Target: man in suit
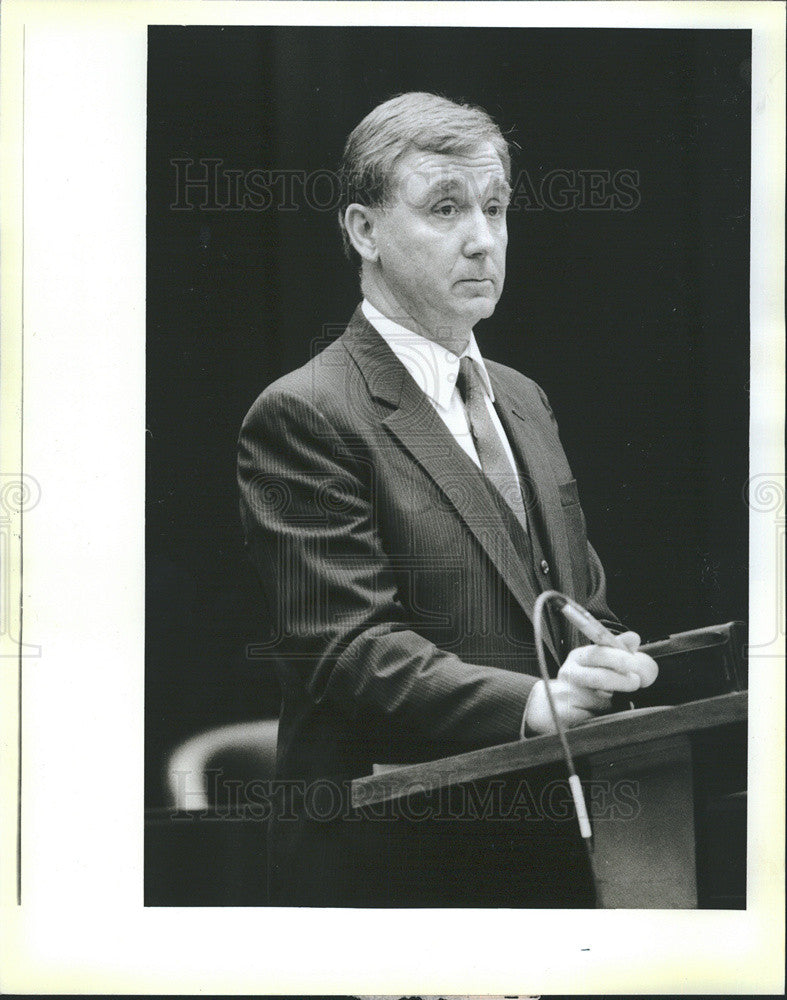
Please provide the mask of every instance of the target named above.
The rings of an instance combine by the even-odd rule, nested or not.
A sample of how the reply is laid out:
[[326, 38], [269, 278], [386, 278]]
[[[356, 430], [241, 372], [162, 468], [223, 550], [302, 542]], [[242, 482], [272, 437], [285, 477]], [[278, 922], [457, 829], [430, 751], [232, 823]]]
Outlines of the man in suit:
[[[486, 112], [431, 95], [410, 92], [373, 109], [348, 138], [341, 169], [346, 193], [339, 220], [346, 250], [360, 263], [362, 301], [342, 336], [302, 368], [270, 385], [252, 406], [241, 431], [239, 461], [242, 518], [248, 546], [273, 611], [282, 699], [277, 776], [294, 794], [275, 811], [270, 840], [272, 901], [332, 905], [395, 905], [444, 898], [424, 896], [403, 871], [413, 832], [399, 842], [395, 823], [368, 823], [344, 807], [347, 784], [379, 764], [424, 761], [553, 731], [546, 684], [537, 674], [532, 615], [538, 592], [555, 588], [577, 600], [618, 633], [624, 631], [606, 605], [604, 572], [587, 536], [578, 494], [546, 396], [531, 379], [481, 356], [472, 328], [493, 313], [504, 283], [510, 165], [507, 143]], [[568, 727], [609, 709], [611, 694], [653, 682], [657, 669], [632, 632], [623, 634], [627, 650], [585, 645], [572, 628], [551, 618], [545, 636], [552, 694], [559, 715]], [[539, 877], [539, 905], [555, 905], [546, 879]]]

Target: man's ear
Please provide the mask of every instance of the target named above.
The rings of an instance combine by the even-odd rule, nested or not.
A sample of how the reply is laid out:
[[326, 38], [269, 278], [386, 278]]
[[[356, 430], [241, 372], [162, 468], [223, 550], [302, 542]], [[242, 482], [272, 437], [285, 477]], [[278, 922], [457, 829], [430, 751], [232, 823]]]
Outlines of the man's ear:
[[344, 218], [346, 230], [351, 243], [364, 262], [375, 263], [379, 258], [379, 251], [377, 245], [376, 222], [376, 210], [354, 202], [347, 207]]

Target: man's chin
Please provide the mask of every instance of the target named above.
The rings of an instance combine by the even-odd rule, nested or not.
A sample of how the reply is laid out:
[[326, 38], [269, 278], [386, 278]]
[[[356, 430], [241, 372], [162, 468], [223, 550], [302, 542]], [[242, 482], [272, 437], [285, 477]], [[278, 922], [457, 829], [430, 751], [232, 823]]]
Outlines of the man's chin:
[[464, 304], [464, 308], [461, 311], [464, 317], [470, 321], [471, 326], [477, 322], [492, 316], [496, 307], [497, 299], [486, 296], [477, 296], [467, 300]]

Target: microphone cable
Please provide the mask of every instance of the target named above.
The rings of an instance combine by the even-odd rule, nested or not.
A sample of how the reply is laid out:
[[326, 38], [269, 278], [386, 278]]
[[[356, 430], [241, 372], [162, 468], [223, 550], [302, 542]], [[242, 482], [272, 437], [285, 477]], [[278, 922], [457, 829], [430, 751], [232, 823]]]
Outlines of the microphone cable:
[[[556, 590], [548, 590], [541, 593], [535, 603], [533, 615], [534, 638], [539, 668], [545, 687], [549, 706], [556, 732], [561, 745], [568, 776], [569, 785], [575, 807], [580, 834], [586, 850], [595, 892], [598, 896], [593, 860], [593, 837], [585, 799], [580, 780], [577, 774], [572, 754], [566, 736], [565, 728], [558, 714], [551, 688], [550, 679], [545, 657], [542, 619], [545, 606], [549, 601], [562, 601], [561, 610], [568, 605], [575, 613], [592, 619], [588, 612], [569, 597]], [[577, 625], [576, 616], [571, 616], [571, 620]]]

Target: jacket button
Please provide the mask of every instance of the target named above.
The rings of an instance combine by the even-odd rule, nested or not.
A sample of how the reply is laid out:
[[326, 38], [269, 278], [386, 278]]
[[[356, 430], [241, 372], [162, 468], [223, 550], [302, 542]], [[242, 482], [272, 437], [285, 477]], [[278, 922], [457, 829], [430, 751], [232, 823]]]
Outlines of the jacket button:
[[548, 563], [545, 559], [541, 559], [540, 565], [541, 571], [545, 574], [549, 574], [550, 568]]

